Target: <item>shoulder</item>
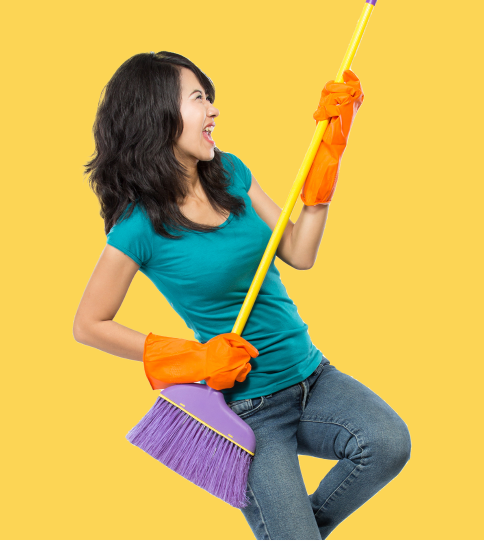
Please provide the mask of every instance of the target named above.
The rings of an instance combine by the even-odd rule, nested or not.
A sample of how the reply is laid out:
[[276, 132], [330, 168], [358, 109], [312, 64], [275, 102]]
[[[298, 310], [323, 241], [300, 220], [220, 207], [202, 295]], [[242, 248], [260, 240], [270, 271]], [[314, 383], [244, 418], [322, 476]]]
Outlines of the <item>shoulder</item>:
[[238, 156], [233, 153], [227, 152], [222, 152], [221, 150], [221, 159], [224, 166], [227, 164], [237, 169], [246, 166], [243, 162]]
[[118, 230], [135, 230], [144, 231], [148, 229], [151, 224], [151, 222], [147, 214], [145, 209], [138, 204], [136, 204], [130, 214], [130, 210], [133, 204], [131, 202], [111, 229], [108, 235], [115, 229]]
[[107, 234], [107, 243], [124, 252], [141, 266], [146, 265], [149, 261], [153, 252], [153, 227], [145, 209], [137, 205], [133, 209], [128, 217], [128, 212], [132, 204], [130, 204]]

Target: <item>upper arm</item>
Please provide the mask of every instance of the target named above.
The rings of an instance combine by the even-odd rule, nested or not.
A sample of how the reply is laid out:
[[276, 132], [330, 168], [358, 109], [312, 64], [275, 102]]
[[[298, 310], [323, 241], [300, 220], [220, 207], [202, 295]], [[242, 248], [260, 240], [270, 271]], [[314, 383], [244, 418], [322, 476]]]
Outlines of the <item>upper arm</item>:
[[[248, 194], [251, 199], [252, 205], [258, 215], [270, 228], [273, 232], [282, 210], [263, 190], [252, 174], [252, 182]], [[282, 261], [296, 269], [300, 270], [291, 259], [291, 239], [294, 223], [289, 219], [278, 246], [276, 254]]]
[[77, 340], [85, 329], [92, 323], [109, 320], [114, 318], [124, 299], [134, 276], [139, 268], [139, 264], [116, 248], [107, 244], [104, 249], [96, 265], [82, 297], [74, 321], [74, 335]]

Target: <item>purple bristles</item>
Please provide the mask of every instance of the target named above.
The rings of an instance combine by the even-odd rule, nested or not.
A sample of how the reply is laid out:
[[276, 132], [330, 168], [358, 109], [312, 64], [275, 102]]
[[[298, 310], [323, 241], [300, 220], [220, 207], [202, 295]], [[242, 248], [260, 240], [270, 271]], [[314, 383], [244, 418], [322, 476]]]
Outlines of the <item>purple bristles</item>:
[[241, 448], [215, 432], [163, 398], [158, 397], [153, 406], [140, 421], [126, 436], [127, 440], [189, 481], [236, 508], [244, 508], [250, 503], [246, 493], [247, 482], [252, 456]]

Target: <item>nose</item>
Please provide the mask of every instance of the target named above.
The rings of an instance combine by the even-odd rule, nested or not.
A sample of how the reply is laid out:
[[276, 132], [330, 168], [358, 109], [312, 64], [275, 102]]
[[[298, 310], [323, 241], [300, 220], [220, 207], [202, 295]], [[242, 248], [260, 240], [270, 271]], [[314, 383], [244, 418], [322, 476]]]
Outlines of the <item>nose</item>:
[[220, 112], [214, 105], [209, 102], [208, 101], [209, 105], [207, 113], [207, 116], [212, 116], [216, 117], [219, 116]]

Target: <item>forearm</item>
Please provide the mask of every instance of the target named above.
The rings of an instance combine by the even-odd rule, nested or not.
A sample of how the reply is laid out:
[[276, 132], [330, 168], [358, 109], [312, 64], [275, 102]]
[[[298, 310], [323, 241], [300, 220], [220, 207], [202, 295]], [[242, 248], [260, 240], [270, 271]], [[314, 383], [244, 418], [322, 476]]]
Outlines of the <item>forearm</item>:
[[143, 361], [144, 344], [147, 336], [139, 332], [124, 326], [111, 320], [106, 320], [87, 324], [79, 325], [74, 332], [74, 336], [77, 342], [87, 345], [119, 357], [139, 361]]
[[311, 268], [315, 263], [318, 251], [325, 227], [330, 204], [319, 204], [312, 206], [304, 205], [296, 223], [294, 225], [291, 235], [291, 257], [292, 261], [297, 263], [296, 268], [307, 269]]

